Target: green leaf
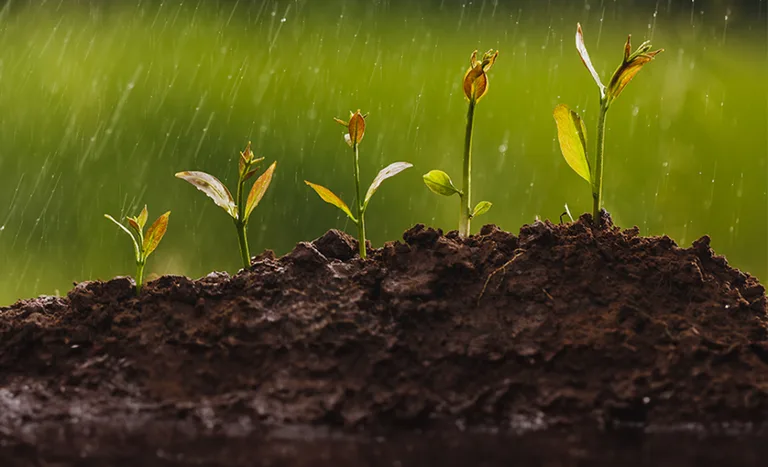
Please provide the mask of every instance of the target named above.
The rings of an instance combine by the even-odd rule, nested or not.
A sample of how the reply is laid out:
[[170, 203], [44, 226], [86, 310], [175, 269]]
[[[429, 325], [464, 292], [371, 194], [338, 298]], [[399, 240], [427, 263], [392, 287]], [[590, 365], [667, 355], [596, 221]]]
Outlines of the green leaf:
[[556, 121], [558, 133], [558, 138], [562, 154], [570, 167], [587, 182], [591, 183], [591, 172], [589, 162], [587, 158], [586, 128], [582, 120], [578, 114], [570, 109], [564, 104], [560, 104], [554, 110], [553, 114]]
[[237, 219], [237, 207], [231, 194], [227, 188], [215, 177], [204, 172], [196, 171], [185, 171], [174, 174], [176, 177], [185, 180], [210, 197], [216, 204], [222, 208], [232, 217]]
[[590, 73], [598, 86], [602, 97], [605, 92], [605, 88], [600, 79], [598, 74], [592, 64], [584, 42], [583, 33], [580, 24], [577, 22], [577, 30], [575, 38], [576, 46], [578, 52], [583, 63]]
[[135, 236], [132, 232], [121, 223], [116, 220], [111, 216], [105, 213], [104, 216], [118, 226], [122, 230], [130, 236], [132, 240], [134, 247], [135, 252], [135, 256], [137, 263], [141, 261], [141, 254], [139, 245]]
[[363, 210], [365, 210], [372, 196], [378, 189], [383, 181], [394, 176], [407, 169], [413, 167], [412, 164], [405, 162], [395, 162], [380, 171], [375, 178], [369, 187], [365, 196], [363, 206]]
[[276, 165], [274, 161], [267, 170], [262, 175], [258, 177], [251, 189], [247, 199], [245, 214], [245, 221], [246, 223], [254, 208], [259, 204], [271, 182]]
[[487, 201], [480, 201], [474, 208], [470, 217], [473, 218], [477, 216], [481, 215], [487, 212], [492, 207], [492, 203]]
[[167, 228], [170, 211], [168, 211], [156, 219], [156, 220], [148, 229], [145, 237], [143, 246], [144, 254], [144, 259], [148, 258], [151, 253], [156, 249], [166, 232]]
[[146, 224], [148, 216], [148, 212], [146, 204], [140, 213], [137, 217], [136, 220], [139, 226], [139, 230], [143, 231], [144, 227]]
[[445, 196], [451, 196], [455, 194], [461, 194], [460, 190], [456, 188], [448, 174], [440, 170], [432, 170], [424, 175], [423, 178], [425, 184], [434, 193]]
[[344, 212], [353, 222], [357, 223], [357, 219], [353, 216], [348, 206], [336, 195], [328, 189], [320, 185], [314, 184], [305, 180], [305, 184], [309, 186], [326, 202], [335, 206]]

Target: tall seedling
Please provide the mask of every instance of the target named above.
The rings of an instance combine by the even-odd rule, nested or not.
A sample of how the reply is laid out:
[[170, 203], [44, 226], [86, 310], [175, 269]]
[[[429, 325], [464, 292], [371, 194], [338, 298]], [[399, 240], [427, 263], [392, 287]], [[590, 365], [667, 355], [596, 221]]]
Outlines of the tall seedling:
[[642, 67], [664, 49], [652, 51], [650, 41], [643, 42], [637, 50], [631, 52], [631, 36], [628, 37], [624, 47], [624, 56], [622, 62], [612, 76], [608, 86], [603, 85], [592, 64], [584, 42], [581, 26], [577, 23], [576, 48], [582, 61], [592, 76], [599, 89], [600, 95], [600, 107], [597, 128], [597, 145], [594, 163], [589, 162], [587, 147], [586, 128], [580, 116], [564, 104], [559, 104], [553, 111], [558, 131], [558, 138], [562, 154], [570, 167], [591, 185], [593, 201], [593, 222], [600, 226], [600, 211], [602, 207], [605, 123], [607, 112], [613, 102]]
[[238, 179], [236, 197], [234, 199], [226, 186], [217, 178], [204, 172], [196, 171], [185, 171], [174, 174], [176, 177], [187, 181], [212, 199], [214, 203], [226, 211], [233, 220], [237, 233], [242, 264], [244, 268], [250, 267], [250, 256], [247, 238], [247, 224], [253, 210], [259, 204], [271, 182], [276, 165], [276, 161], [272, 163], [266, 171], [258, 177], [252, 186], [246, 201], [245, 194], [245, 183], [257, 173], [258, 169], [257, 164], [265, 158], [255, 158], [249, 142], [244, 151], [240, 153], [238, 168]]
[[366, 259], [366, 239], [365, 216], [369, 203], [373, 195], [378, 189], [383, 181], [396, 175], [406, 169], [411, 168], [412, 164], [405, 162], [395, 162], [380, 171], [370, 185], [366, 193], [365, 198], [361, 198], [360, 183], [359, 152], [359, 145], [364, 136], [366, 127], [365, 116], [358, 112], [352, 113], [348, 122], [338, 119], [334, 119], [347, 129], [344, 138], [351, 149], [353, 157], [355, 186], [356, 192], [355, 215], [341, 198], [325, 187], [305, 180], [306, 184], [312, 188], [324, 201], [335, 206], [345, 213], [351, 221], [357, 225], [360, 258]]
[[499, 51], [490, 50], [484, 53], [481, 60], [477, 60], [477, 50], [472, 53], [470, 60], [470, 66], [463, 79], [463, 91], [468, 103], [468, 108], [465, 131], [462, 186], [461, 190], [456, 188], [448, 174], [440, 170], [432, 170], [423, 176], [424, 183], [434, 193], [445, 196], [459, 195], [460, 203], [459, 235], [465, 237], [469, 235], [471, 219], [488, 211], [493, 204], [487, 201], [481, 201], [473, 208], [471, 204], [471, 183], [472, 147], [475, 107], [482, 97], [487, 93], [489, 82], [487, 74], [498, 56]]

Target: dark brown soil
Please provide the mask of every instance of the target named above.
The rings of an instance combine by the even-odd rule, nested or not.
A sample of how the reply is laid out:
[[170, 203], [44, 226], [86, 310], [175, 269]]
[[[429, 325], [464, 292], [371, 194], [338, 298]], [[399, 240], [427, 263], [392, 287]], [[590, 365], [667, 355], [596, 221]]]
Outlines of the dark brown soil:
[[215, 273], [199, 280], [167, 275], [149, 283], [136, 299], [130, 279], [80, 283], [65, 298], [39, 297], [0, 309], [0, 448], [21, 450], [42, 442], [65, 458], [67, 450], [88, 457], [88, 441], [100, 436], [99, 448], [143, 434], [144, 443], [157, 449], [181, 436], [204, 432], [229, 437], [303, 426], [382, 433], [480, 428], [500, 431], [576, 427], [603, 430], [618, 426], [667, 427], [690, 423], [737, 423], [755, 427], [768, 421], [768, 307], [764, 288], [752, 277], [732, 268], [711, 250], [706, 236], [684, 250], [667, 237], [640, 237], [637, 229], [621, 230], [610, 225], [594, 230], [587, 215], [575, 223], [557, 226], [545, 221], [522, 227], [519, 237], [489, 226], [467, 240], [418, 225], [361, 261], [354, 238], [333, 230], [311, 243], [301, 243], [289, 254], [278, 259], [269, 251], [255, 258], [250, 269], [233, 276]]

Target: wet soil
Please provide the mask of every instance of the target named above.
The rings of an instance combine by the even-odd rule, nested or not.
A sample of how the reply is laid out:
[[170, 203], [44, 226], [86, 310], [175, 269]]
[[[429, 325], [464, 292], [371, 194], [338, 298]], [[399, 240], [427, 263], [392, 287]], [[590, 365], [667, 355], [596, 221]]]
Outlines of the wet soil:
[[[522, 446], [545, 446], [555, 432], [557, 450], [538, 447], [538, 453], [572, 460], [545, 465], [579, 465], [595, 444], [585, 433], [608, 433], [629, 428], [645, 433], [680, 427], [739, 427], [739, 432], [761, 437], [768, 414], [768, 300], [757, 279], [732, 268], [711, 250], [707, 236], [682, 249], [667, 237], [641, 237], [636, 229], [620, 230], [606, 218], [599, 229], [586, 217], [564, 226], [540, 221], [523, 227], [517, 236], [488, 225], [468, 240], [418, 225], [361, 261], [354, 238], [334, 230], [278, 259], [268, 251], [253, 259], [251, 267], [233, 276], [217, 272], [199, 280], [167, 275], [149, 283], [137, 298], [129, 278], [80, 283], [65, 297], [39, 297], [0, 309], [0, 458], [28, 465], [189, 465], [284, 465], [398, 465], [406, 452], [457, 459], [446, 446], [464, 446], [464, 455], [490, 442], [509, 454], [523, 437], [534, 437]], [[741, 447], [738, 455], [762, 456]], [[383, 442], [385, 454], [369, 454]]]

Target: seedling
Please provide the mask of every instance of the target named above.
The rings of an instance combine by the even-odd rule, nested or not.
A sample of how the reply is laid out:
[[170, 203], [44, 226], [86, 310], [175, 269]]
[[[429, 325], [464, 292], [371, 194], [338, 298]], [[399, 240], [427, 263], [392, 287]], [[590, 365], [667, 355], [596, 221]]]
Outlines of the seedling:
[[460, 205], [459, 236], [465, 237], [470, 234], [470, 223], [473, 218], [487, 212], [493, 204], [485, 200], [480, 202], [472, 208], [471, 203], [471, 176], [472, 144], [475, 106], [487, 92], [489, 84], [487, 72], [494, 64], [499, 52], [490, 50], [484, 53], [481, 60], [477, 61], [477, 51], [473, 52], [470, 59], [470, 66], [463, 79], [463, 89], [468, 105], [465, 133], [463, 168], [463, 184], [461, 189], [456, 188], [448, 174], [440, 170], [432, 170], [423, 176], [424, 183], [434, 193], [445, 196], [459, 195]]
[[143, 283], [144, 268], [148, 257], [156, 249], [166, 232], [170, 213], [169, 211], [160, 216], [156, 220], [148, 229], [144, 235], [144, 228], [148, 217], [148, 213], [146, 204], [139, 215], [134, 217], [127, 217], [127, 221], [130, 229], [107, 214], [103, 215], [114, 223], [130, 236], [133, 242], [136, 263], [137, 267], [136, 280], [136, 295], [140, 294]]
[[197, 171], [187, 171], [176, 173], [176, 177], [187, 181], [209, 197], [232, 217], [237, 231], [239, 246], [243, 267], [247, 269], [250, 265], [250, 256], [247, 238], [247, 224], [253, 210], [259, 204], [271, 182], [276, 165], [276, 161], [272, 163], [266, 171], [258, 177], [251, 188], [246, 201], [245, 198], [245, 182], [254, 176], [258, 170], [257, 164], [265, 158], [255, 158], [249, 142], [244, 151], [240, 153], [236, 199], [232, 197], [231, 193], [221, 181], [208, 173]]
[[359, 145], [364, 136], [366, 123], [364, 118], [368, 115], [361, 115], [360, 110], [351, 114], [349, 122], [338, 119], [334, 119], [348, 130], [344, 135], [345, 140], [352, 150], [354, 158], [354, 170], [356, 194], [355, 216], [345, 202], [331, 191], [324, 187], [305, 180], [306, 184], [312, 188], [324, 201], [335, 206], [345, 213], [351, 221], [357, 225], [360, 258], [366, 259], [366, 242], [365, 215], [371, 198], [378, 189], [383, 181], [394, 176], [408, 168], [412, 167], [412, 164], [405, 162], [394, 162], [381, 170], [370, 185], [366, 193], [365, 198], [361, 198], [360, 183], [359, 154]]
[[623, 60], [612, 76], [608, 86], [604, 86], [592, 64], [585, 46], [581, 26], [577, 23], [576, 47], [582, 61], [592, 76], [600, 91], [600, 108], [597, 127], [597, 146], [594, 164], [590, 163], [587, 150], [586, 128], [580, 116], [564, 104], [560, 104], [553, 110], [558, 132], [558, 138], [562, 154], [570, 167], [591, 185], [593, 201], [593, 223], [600, 225], [600, 211], [602, 207], [605, 123], [607, 112], [613, 102], [642, 67], [664, 49], [652, 51], [650, 41], [644, 41], [636, 51], [631, 53], [631, 34], [625, 43]]

